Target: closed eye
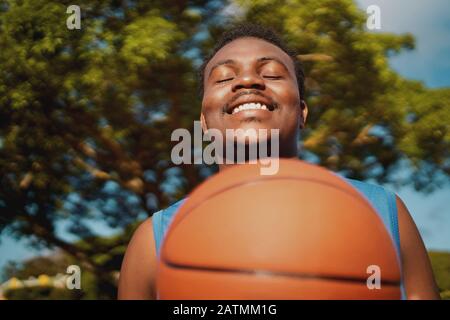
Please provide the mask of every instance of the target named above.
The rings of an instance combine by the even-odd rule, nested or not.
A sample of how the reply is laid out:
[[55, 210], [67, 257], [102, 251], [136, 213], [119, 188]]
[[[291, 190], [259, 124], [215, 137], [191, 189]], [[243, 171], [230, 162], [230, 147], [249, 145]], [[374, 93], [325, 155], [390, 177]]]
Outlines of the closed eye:
[[264, 78], [272, 80], [278, 80], [283, 78], [280, 76], [263, 76]]
[[221, 83], [235, 79], [233, 78], [227, 78], [225, 79], [224, 79], [216, 81], [216, 83]]

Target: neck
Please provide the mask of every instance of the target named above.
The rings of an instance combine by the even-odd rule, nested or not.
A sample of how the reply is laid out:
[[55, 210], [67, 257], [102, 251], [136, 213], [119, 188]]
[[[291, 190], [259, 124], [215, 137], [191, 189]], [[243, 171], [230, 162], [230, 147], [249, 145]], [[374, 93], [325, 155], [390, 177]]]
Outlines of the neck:
[[[228, 164], [224, 163], [222, 164], [218, 164], [219, 171], [222, 171], [228, 168], [230, 168], [236, 165], [238, 163], [234, 163]], [[291, 154], [289, 155], [283, 155], [285, 156], [280, 155], [279, 158], [290, 159], [298, 159], [298, 155], [296, 154]], [[249, 161], [245, 161], [246, 164]], [[223, 162], [225, 162], [224, 160]]]

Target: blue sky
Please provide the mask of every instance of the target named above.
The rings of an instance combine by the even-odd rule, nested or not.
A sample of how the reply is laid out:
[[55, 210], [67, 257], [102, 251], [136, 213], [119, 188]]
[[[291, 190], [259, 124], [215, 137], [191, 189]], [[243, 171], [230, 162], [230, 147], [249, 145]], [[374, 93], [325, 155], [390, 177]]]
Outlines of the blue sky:
[[[436, 88], [441, 87], [450, 87], [450, 0], [429, 0], [425, 1], [419, 0], [357, 0], [358, 5], [365, 11], [369, 5], [376, 5], [380, 7], [381, 13], [381, 30], [376, 32], [404, 33], [408, 32], [414, 35], [416, 42], [416, 48], [412, 51], [406, 51], [390, 59], [391, 66], [402, 75], [407, 78], [423, 81], [428, 87]], [[415, 191], [409, 187], [396, 189], [391, 186], [385, 186], [399, 195], [407, 206], [420, 231], [426, 246], [430, 249], [450, 251], [450, 208], [447, 204], [450, 196], [450, 184], [431, 194], [426, 195]]]
[[[429, 87], [450, 87], [450, 0], [429, 0], [425, 1], [419, 0], [358, 0], [357, 2], [364, 11], [370, 5], [378, 5], [381, 10], [381, 32], [403, 33], [408, 31], [416, 37], [416, 49], [410, 52], [405, 52], [390, 59], [392, 67], [405, 77], [422, 81]], [[404, 200], [420, 230], [426, 246], [429, 249], [450, 251], [450, 208], [447, 204], [450, 193], [450, 185], [428, 195], [418, 193], [410, 188], [396, 189], [390, 186], [385, 186], [395, 192]], [[25, 241], [17, 241], [6, 235], [2, 235], [0, 246], [0, 270], [8, 260], [19, 260], [31, 257], [39, 253], [27, 247]], [[108, 230], [98, 226], [99, 233], [107, 233]]]
[[403, 33], [409, 32], [413, 34], [416, 40], [416, 46], [415, 50], [409, 52], [405, 52], [391, 59], [391, 65], [404, 76], [411, 79], [421, 80], [430, 87], [439, 87], [450, 86], [450, 0], [356, 0], [360, 7], [365, 11], [369, 5], [376, 5], [380, 7], [381, 13], [381, 28], [380, 32]]

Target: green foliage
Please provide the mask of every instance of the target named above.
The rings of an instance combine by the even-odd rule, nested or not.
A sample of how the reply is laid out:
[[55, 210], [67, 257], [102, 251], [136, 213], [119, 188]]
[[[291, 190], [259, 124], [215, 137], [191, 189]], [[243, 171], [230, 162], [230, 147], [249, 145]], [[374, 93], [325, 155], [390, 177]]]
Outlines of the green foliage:
[[[199, 102], [195, 92], [194, 70], [191, 60], [182, 56], [184, 48], [190, 44], [200, 18], [192, 9], [207, 2], [194, 0], [189, 6], [170, 1], [146, 3], [131, 1], [121, 3], [114, 1], [82, 1], [82, 30], [67, 30], [66, 25], [68, 1], [50, 3], [44, 0], [33, 1], [1, 1], [0, 6], [0, 161], [0, 231], [6, 229], [16, 237], [29, 236], [38, 245], [61, 248], [100, 273], [111, 267], [103, 255], [114, 248], [107, 244], [94, 248], [61, 240], [55, 229], [56, 224], [64, 220], [69, 226], [67, 231], [81, 239], [96, 236], [87, 224], [98, 219], [121, 231], [140, 217], [148, 216], [192, 188], [200, 179], [195, 168], [173, 174], [167, 173], [174, 165], [167, 161], [170, 155], [170, 133], [182, 123], [188, 124], [197, 112]], [[179, 189], [168, 192], [162, 188], [167, 181], [176, 177], [182, 179], [185, 172], [190, 172], [189, 180], [180, 185]], [[114, 268], [118, 269], [117, 260], [121, 259], [126, 242], [121, 242], [121, 251], [112, 251], [117, 257]], [[200, 15], [210, 15], [213, 11], [206, 9]]]
[[[442, 89], [434, 93], [417, 83], [403, 79], [389, 67], [388, 56], [406, 49], [414, 49], [414, 41], [411, 35], [398, 35], [378, 33], [368, 33], [365, 29], [366, 15], [350, 0], [338, 0], [300, 1], [280, 1], [239, 1], [247, 10], [242, 19], [273, 25], [301, 55], [306, 70], [307, 100], [310, 111], [306, 130], [303, 134], [304, 151], [301, 157], [307, 158], [312, 154], [320, 164], [341, 171], [350, 177], [362, 180], [372, 178], [381, 183], [396, 182], [400, 184], [413, 183], [418, 190], [428, 191], [448, 180], [449, 168], [450, 124], [444, 121], [449, 115], [449, 89]], [[403, 181], [396, 181], [394, 175], [401, 160], [406, 160], [412, 167], [412, 175]], [[410, 122], [411, 117], [422, 118], [426, 114], [426, 118], [419, 122]], [[424, 143], [431, 133], [434, 138]], [[430, 107], [434, 104], [439, 103], [439, 108]]]
[[75, 300], [79, 299], [76, 291], [70, 291], [66, 289], [62, 289], [50, 287], [38, 287], [34, 288], [21, 288], [12, 290], [8, 290], [5, 294], [5, 298], [9, 300]]
[[60, 254], [50, 257], [42, 256], [44, 257], [36, 257], [26, 261], [24, 263], [10, 262], [5, 266], [2, 273], [2, 277], [3, 281], [7, 280], [14, 277], [20, 279], [26, 279], [30, 277], [38, 277], [42, 274], [56, 275], [58, 273], [65, 273], [65, 268], [69, 265], [73, 264], [74, 260], [69, 256]]
[[441, 298], [444, 299], [450, 300], [450, 253], [446, 252], [430, 252], [429, 254], [433, 269], [435, 278], [441, 295]]
[[[128, 227], [124, 234], [108, 237], [92, 237], [75, 243], [75, 245], [89, 255], [89, 260], [93, 261], [96, 268], [93, 270], [81, 267], [81, 290], [76, 289], [70, 290], [66, 288], [59, 288], [51, 286], [43, 286], [11, 289], [7, 290], [4, 294], [7, 299], [81, 299], [85, 300], [94, 299], [116, 299], [117, 295], [117, 270], [119, 270], [127, 244], [136, 225]], [[34, 258], [24, 261], [23, 263], [11, 262], [6, 265], [2, 271], [2, 275], [0, 283], [8, 280], [14, 278], [25, 280], [31, 277], [37, 278], [42, 275], [53, 276], [60, 274], [66, 274], [67, 267], [71, 265], [79, 265], [79, 260], [70, 255], [63, 252], [58, 252], [55, 254]], [[100, 269], [102, 273], [96, 272]]]
[[[448, 179], [450, 169], [449, 152], [450, 142], [449, 117], [450, 89], [429, 90], [421, 84], [403, 79], [389, 67], [388, 56], [415, 47], [412, 36], [366, 32], [365, 14], [350, 0], [236, 1], [234, 6], [240, 14], [225, 17], [222, 13], [229, 2], [201, 0], [182, 2], [176, 0], [160, 1], [79, 1], [82, 13], [81, 30], [67, 30], [66, 25], [68, 1], [24, 0], [1, 0], [0, 9], [0, 231], [6, 231], [17, 237], [27, 237], [37, 245], [60, 248], [86, 267], [101, 283], [96, 288], [111, 285], [110, 272], [118, 269], [126, 246], [136, 221], [184, 196], [215, 169], [201, 166], [175, 166], [170, 162], [171, 132], [180, 127], [191, 129], [193, 121], [198, 119], [201, 102], [197, 95], [196, 65], [213, 45], [217, 35], [234, 21], [247, 20], [264, 23], [278, 30], [289, 44], [299, 51], [306, 70], [307, 101], [310, 109], [306, 131], [302, 133], [303, 149], [300, 156], [357, 179], [375, 179], [379, 182], [392, 182], [400, 161], [405, 160], [413, 166], [412, 176], [403, 181], [427, 192]], [[96, 220], [124, 233], [107, 241], [99, 239], [91, 226]], [[61, 221], [81, 242], [64, 241], [56, 230]]]
[[[52, 300], [56, 299], [60, 300], [87, 299], [96, 299], [95, 282], [91, 273], [82, 273], [81, 282], [81, 286], [82, 290], [69, 290], [65, 288], [59, 288], [48, 285], [10, 289], [4, 292], [5, 298], [11, 300]], [[3, 280], [5, 281], [14, 277], [21, 280], [25, 280], [31, 277], [37, 278], [42, 275], [53, 276], [57, 274], [65, 274], [67, 266], [76, 263], [72, 257], [62, 254], [56, 254], [58, 255], [33, 258], [22, 263], [10, 263], [6, 265], [3, 271]]]
[[[106, 287], [92, 272], [83, 272], [82, 277], [81, 290], [69, 290], [47, 286], [31, 288], [25, 288], [10, 290], [5, 293], [5, 297], [12, 300], [17, 299], [111, 299], [115, 299], [116, 295], [116, 282]], [[48, 257], [39, 257], [31, 259], [20, 265], [16, 264], [11, 264], [3, 269], [4, 280], [14, 277], [21, 279], [26, 279], [31, 276], [37, 277], [42, 274], [53, 275], [60, 273], [64, 273], [67, 266], [74, 262], [72, 257], [65, 255], [56, 255]], [[429, 252], [429, 256], [431, 261], [435, 277], [442, 299], [450, 299], [450, 253], [446, 252]], [[99, 241], [104, 240], [111, 241], [111, 238], [99, 239]]]

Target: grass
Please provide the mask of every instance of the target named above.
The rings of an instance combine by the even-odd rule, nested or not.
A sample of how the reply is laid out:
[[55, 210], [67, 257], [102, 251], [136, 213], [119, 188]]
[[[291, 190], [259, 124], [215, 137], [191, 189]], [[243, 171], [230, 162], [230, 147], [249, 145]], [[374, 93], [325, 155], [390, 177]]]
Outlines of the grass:
[[432, 250], [429, 254], [433, 269], [436, 281], [440, 292], [441, 298], [446, 300], [450, 300], [450, 252], [433, 252]]

